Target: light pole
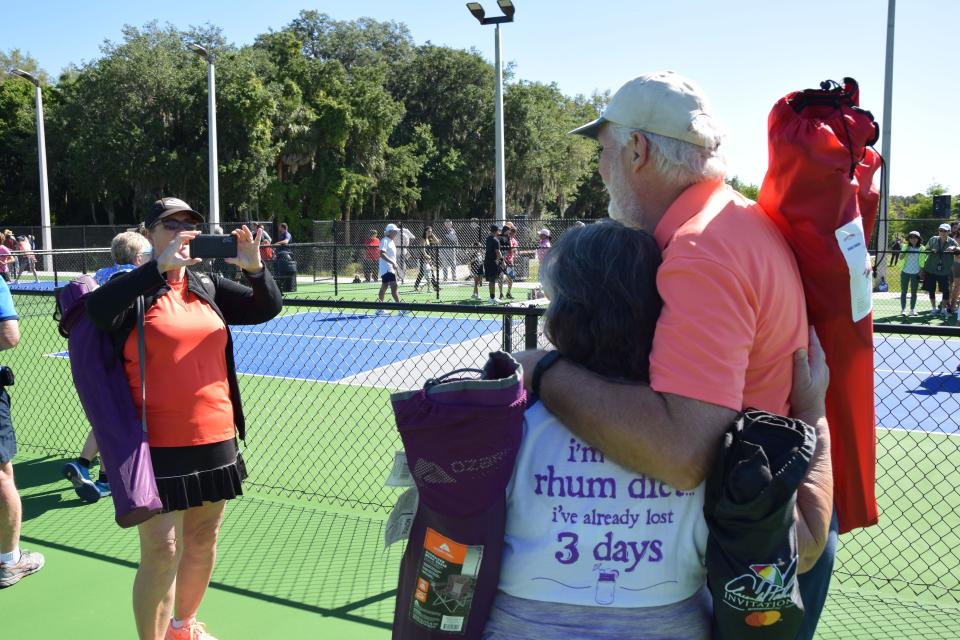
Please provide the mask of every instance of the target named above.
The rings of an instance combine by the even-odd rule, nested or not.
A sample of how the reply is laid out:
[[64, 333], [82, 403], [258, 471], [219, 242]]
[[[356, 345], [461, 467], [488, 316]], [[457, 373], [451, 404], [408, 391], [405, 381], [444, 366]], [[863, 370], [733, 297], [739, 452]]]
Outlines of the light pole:
[[885, 279], [887, 266], [886, 251], [888, 247], [889, 181], [891, 162], [891, 135], [893, 68], [895, 16], [895, 0], [888, 0], [885, 71], [882, 134], [882, 143], [881, 152], [883, 159], [881, 178], [882, 183], [879, 222], [877, 232], [877, 277]]
[[215, 87], [215, 56], [204, 47], [198, 44], [187, 44], [188, 48], [206, 61], [208, 68], [208, 159], [209, 181], [209, 214], [208, 219], [212, 229], [220, 224], [218, 186], [218, 164], [217, 147]]
[[[40, 188], [41, 206], [41, 231], [42, 249], [52, 250], [52, 239], [48, 189], [43, 110], [41, 85], [39, 80], [36, 76], [20, 69], [11, 69], [8, 73], [30, 80], [35, 86], [35, 96], [36, 110]], [[48, 253], [44, 255], [44, 271], [53, 272], [53, 255]]]
[[496, 78], [495, 101], [495, 144], [496, 220], [499, 225], [503, 224], [506, 218], [505, 195], [503, 100], [503, 86], [500, 23], [513, 22], [515, 10], [512, 0], [497, 0], [498, 5], [504, 15], [490, 18], [485, 17], [485, 11], [479, 2], [470, 2], [466, 5], [471, 14], [483, 25], [495, 24], [495, 66]]

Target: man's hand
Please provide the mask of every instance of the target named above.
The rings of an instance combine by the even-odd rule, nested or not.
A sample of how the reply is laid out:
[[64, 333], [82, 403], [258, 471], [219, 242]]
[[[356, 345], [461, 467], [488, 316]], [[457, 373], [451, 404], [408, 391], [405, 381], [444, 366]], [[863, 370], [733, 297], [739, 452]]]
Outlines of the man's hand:
[[244, 271], [248, 273], [259, 273], [263, 268], [259, 249], [263, 234], [263, 229], [258, 229], [255, 238], [247, 226], [243, 225], [241, 229], [232, 231], [231, 234], [237, 238], [237, 258], [225, 258], [226, 263], [240, 267]]
[[800, 349], [794, 353], [794, 373], [793, 384], [790, 396], [791, 414], [808, 422], [814, 424], [818, 418], [825, 415], [825, 396], [829, 381], [829, 370], [826, 364], [824, 353], [814, 328], [811, 326], [809, 330], [809, 350]]

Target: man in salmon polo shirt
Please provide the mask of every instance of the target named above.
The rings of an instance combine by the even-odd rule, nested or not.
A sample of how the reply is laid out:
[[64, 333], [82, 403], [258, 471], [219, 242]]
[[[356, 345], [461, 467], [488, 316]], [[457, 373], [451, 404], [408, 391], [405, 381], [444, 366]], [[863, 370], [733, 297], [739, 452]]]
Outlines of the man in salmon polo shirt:
[[[720, 150], [722, 133], [699, 87], [674, 72], [657, 72], [638, 77], [621, 87], [598, 119], [571, 132], [597, 139], [602, 148], [598, 169], [610, 196], [609, 217], [653, 234], [663, 254], [656, 282], [663, 301], [650, 360], [650, 386], [629, 386], [601, 378], [558, 357], [537, 350], [516, 354], [524, 369], [526, 382], [551, 412], [580, 437], [626, 468], [657, 478], [681, 490], [692, 490], [703, 482], [715, 458], [721, 438], [741, 408], [752, 407], [787, 416], [795, 353], [808, 345], [809, 330], [798, 267], [789, 246], [765, 213], [754, 203], [724, 184], [725, 166]], [[832, 483], [824, 423], [818, 425], [818, 453], [798, 494], [798, 506], [810, 528], [800, 525], [800, 585], [806, 612], [800, 638], [812, 638], [828, 591], [836, 543], [836, 521], [832, 519]]]

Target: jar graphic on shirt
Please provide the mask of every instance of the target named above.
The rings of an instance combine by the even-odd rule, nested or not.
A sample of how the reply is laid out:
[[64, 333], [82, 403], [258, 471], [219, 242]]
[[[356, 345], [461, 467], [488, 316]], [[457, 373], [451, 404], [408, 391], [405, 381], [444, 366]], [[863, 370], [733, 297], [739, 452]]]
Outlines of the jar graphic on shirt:
[[609, 605], [614, 603], [616, 588], [616, 584], [619, 574], [619, 570], [607, 570], [599, 569], [596, 587], [595, 602], [601, 605]]

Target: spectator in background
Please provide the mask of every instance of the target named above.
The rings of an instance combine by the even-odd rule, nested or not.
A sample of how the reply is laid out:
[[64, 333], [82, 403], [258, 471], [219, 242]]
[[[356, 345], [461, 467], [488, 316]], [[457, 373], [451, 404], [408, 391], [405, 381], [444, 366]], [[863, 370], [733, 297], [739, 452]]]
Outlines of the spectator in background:
[[10, 270], [11, 264], [17, 260], [11, 255], [10, 249], [7, 246], [5, 239], [0, 244], [0, 277], [7, 283], [11, 283]]
[[[949, 281], [953, 271], [954, 256], [956, 252], [960, 251], [960, 244], [948, 236], [951, 230], [950, 224], [944, 223], [939, 226], [937, 235], [930, 238], [926, 247], [929, 255], [924, 265], [926, 276], [924, 285], [928, 293], [931, 306], [931, 311], [934, 317], [941, 317], [946, 320], [950, 311], [950, 285]], [[938, 285], [942, 296], [939, 306], [936, 301], [936, 293]]]
[[398, 239], [395, 243], [398, 249], [397, 260], [399, 269], [397, 276], [399, 282], [404, 282], [406, 273], [408, 260], [413, 259], [413, 249], [417, 244], [417, 239], [413, 232], [408, 228], [404, 227], [398, 227], [399, 231]]
[[[501, 251], [503, 259], [503, 266], [501, 274], [507, 283], [507, 293], [505, 298], [509, 299], [513, 299], [512, 292], [512, 287], [516, 274], [514, 268], [514, 259], [518, 243], [515, 237], [515, 229], [512, 222], [506, 222], [502, 228], [500, 237]], [[501, 285], [501, 296], [502, 294], [502, 283]]]
[[472, 299], [479, 300], [479, 288], [483, 279], [484, 271], [484, 254], [482, 245], [478, 242], [473, 244], [473, 253], [469, 262], [469, 269], [474, 285]]
[[[397, 249], [395, 241], [399, 234], [399, 228], [391, 222], [385, 226], [385, 235], [379, 246], [379, 272], [381, 280], [381, 285], [378, 295], [378, 301], [383, 303], [386, 291], [389, 287], [394, 302], [399, 303], [400, 301], [398, 293], [397, 274], [400, 268], [397, 261]], [[378, 308], [377, 315], [386, 315], [386, 311]]]
[[272, 239], [271, 237], [264, 227], [263, 223], [257, 223], [255, 228], [255, 232], [262, 232], [262, 240], [266, 240], [268, 244], [272, 244]]
[[32, 251], [32, 247], [29, 239], [25, 236], [18, 236], [17, 239], [19, 251], [23, 253], [20, 257], [20, 267], [15, 282], [18, 283], [21, 276], [28, 270], [34, 275], [35, 282], [39, 283], [39, 279], [36, 270], [36, 256]]
[[921, 267], [920, 260], [922, 248], [921, 243], [922, 239], [919, 231], [914, 230], [909, 233], [907, 244], [903, 249], [904, 257], [904, 264], [901, 270], [901, 314], [906, 316], [907, 293], [910, 288], [910, 308], [909, 315], [914, 317], [917, 298], [917, 294]]
[[428, 287], [432, 282], [435, 291], [440, 290], [437, 280], [437, 276], [433, 271], [433, 257], [435, 253], [435, 249], [441, 244], [432, 231], [432, 227], [426, 226], [424, 230], [423, 237], [420, 245], [417, 249], [419, 264], [418, 274], [414, 284], [414, 291], [419, 292], [420, 284], [421, 280], [426, 279]]
[[[22, 505], [15, 483], [12, 461], [17, 451], [16, 440], [10, 413], [10, 399], [5, 386], [11, 382], [2, 375], [0, 379], [0, 589], [11, 587], [23, 578], [39, 571], [44, 565], [44, 557], [39, 553], [22, 550], [19, 546], [22, 517]], [[8, 286], [5, 282], [0, 282], [0, 350], [11, 349], [18, 344], [20, 337], [18, 318]], [[4, 611], [7, 616], [15, 614], [5, 606]]]
[[378, 265], [380, 241], [378, 233], [375, 229], [371, 229], [364, 247], [364, 252], [362, 256], [362, 263], [365, 282], [370, 282], [376, 277]]
[[894, 266], [898, 263], [900, 256], [901, 248], [902, 250], [901, 240], [899, 236], [895, 236], [891, 244], [891, 255], [890, 259], [889, 266]]
[[476, 235], [476, 243], [482, 245], [483, 241], [482, 230], [482, 226], [477, 218], [470, 218], [470, 226]]
[[269, 238], [263, 236], [260, 241], [260, 250], [261, 260], [267, 263], [272, 263], [274, 255], [274, 251], [271, 245]]
[[551, 247], [551, 233], [549, 229], [543, 228], [538, 232], [539, 242], [538, 247], [536, 252], [538, 263], [542, 265], [548, 252]]
[[8, 275], [5, 279], [10, 282], [9, 278], [13, 276], [14, 280], [19, 278], [18, 262], [17, 257], [13, 256], [11, 252], [19, 251], [19, 245], [13, 234], [8, 230], [5, 234], [3, 241], [4, 246], [7, 250], [6, 257], [8, 268]]
[[285, 247], [293, 242], [293, 236], [291, 235], [286, 222], [281, 222], [280, 225], [279, 232], [277, 235], [277, 241], [275, 244]]
[[103, 285], [116, 274], [131, 271], [149, 260], [152, 255], [152, 248], [146, 237], [136, 232], [129, 231], [118, 234], [111, 242], [111, 256], [114, 262], [112, 266], [106, 267], [99, 270], [94, 274], [94, 278], [98, 285]]
[[486, 239], [485, 244], [483, 271], [484, 276], [488, 283], [489, 291], [489, 300], [491, 304], [495, 304], [500, 301], [496, 298], [496, 287], [499, 279], [502, 262], [502, 256], [499, 229], [498, 225], [492, 224], [490, 227], [490, 232]]
[[442, 239], [442, 245], [444, 248], [440, 253], [440, 260], [441, 264], [440, 269], [443, 281], [456, 280], [457, 247], [459, 243], [458, 237], [450, 219], [444, 220], [444, 229]]
[[[62, 474], [73, 486], [77, 495], [83, 502], [94, 503], [110, 494], [109, 480], [101, 465], [97, 481], [91, 480], [90, 467], [98, 452], [98, 446], [92, 429], [88, 434], [80, 454], [75, 461], [66, 463], [62, 468]], [[111, 243], [111, 254], [114, 264], [99, 270], [93, 276], [98, 285], [102, 285], [114, 277], [133, 270], [150, 260], [152, 255], [152, 247], [146, 237], [136, 232], [128, 231], [116, 235]]]

